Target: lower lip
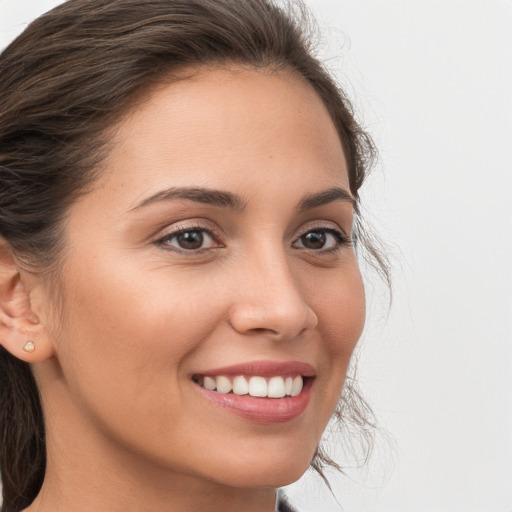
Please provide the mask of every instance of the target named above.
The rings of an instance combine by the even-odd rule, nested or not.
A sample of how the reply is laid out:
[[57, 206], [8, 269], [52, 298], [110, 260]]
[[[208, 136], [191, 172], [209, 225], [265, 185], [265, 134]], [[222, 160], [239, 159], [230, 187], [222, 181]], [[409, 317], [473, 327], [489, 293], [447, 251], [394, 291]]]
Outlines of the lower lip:
[[195, 385], [199, 392], [211, 402], [216, 405], [253, 422], [266, 424], [287, 422], [299, 417], [306, 409], [309, 403], [311, 393], [312, 379], [307, 379], [301, 392], [299, 395], [292, 397], [275, 398], [253, 397], [249, 395], [223, 394]]

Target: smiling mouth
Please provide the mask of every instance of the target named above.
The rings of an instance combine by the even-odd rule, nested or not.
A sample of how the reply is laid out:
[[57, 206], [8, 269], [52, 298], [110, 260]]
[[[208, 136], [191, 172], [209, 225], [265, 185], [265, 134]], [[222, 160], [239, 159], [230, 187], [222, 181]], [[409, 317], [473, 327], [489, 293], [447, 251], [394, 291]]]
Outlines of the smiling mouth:
[[241, 396], [246, 395], [259, 398], [273, 398], [277, 399], [281, 398], [298, 396], [302, 392], [305, 382], [311, 378], [300, 375], [275, 376], [267, 377], [255, 375], [249, 376], [241, 375], [235, 376], [217, 375], [219, 376], [197, 374], [193, 376], [193, 381], [201, 387], [210, 391], [214, 391], [220, 394], [232, 394]]
[[191, 376], [195, 387], [208, 402], [252, 422], [263, 424], [274, 424], [285, 423], [300, 417], [305, 413], [311, 398], [313, 383], [317, 376], [315, 368], [310, 364], [298, 361], [251, 361], [196, 373]]

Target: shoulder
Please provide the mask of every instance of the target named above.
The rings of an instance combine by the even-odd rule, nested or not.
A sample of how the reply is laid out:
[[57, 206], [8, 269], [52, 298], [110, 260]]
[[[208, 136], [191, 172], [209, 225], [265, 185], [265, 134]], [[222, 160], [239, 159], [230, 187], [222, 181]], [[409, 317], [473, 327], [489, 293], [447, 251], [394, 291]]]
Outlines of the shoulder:
[[276, 503], [275, 512], [301, 512], [295, 507], [291, 505], [291, 504], [285, 495], [280, 489], [277, 494], [277, 499]]

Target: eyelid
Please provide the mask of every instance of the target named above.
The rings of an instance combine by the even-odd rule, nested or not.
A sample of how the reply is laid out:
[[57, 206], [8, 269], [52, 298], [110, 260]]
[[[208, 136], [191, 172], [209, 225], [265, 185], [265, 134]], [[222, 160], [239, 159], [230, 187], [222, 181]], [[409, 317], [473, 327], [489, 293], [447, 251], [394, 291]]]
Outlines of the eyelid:
[[[175, 223], [159, 233], [153, 243], [162, 247], [167, 250], [171, 250], [179, 253], [188, 254], [198, 254], [219, 247], [223, 247], [224, 240], [218, 229], [213, 228], [210, 222], [202, 221], [195, 219], [190, 221], [189, 226], [185, 223], [186, 221]], [[190, 231], [200, 231], [208, 234], [217, 245], [214, 247], [210, 247], [193, 250], [181, 249], [165, 242], [185, 232], [189, 232]]]
[[[199, 254], [217, 248], [225, 247], [225, 239], [220, 230], [214, 226], [206, 219], [191, 219], [186, 221], [182, 221], [174, 223], [163, 230], [155, 237], [153, 243], [162, 247], [167, 250], [171, 250], [179, 253], [190, 254]], [[293, 239], [292, 246], [294, 246], [300, 239], [304, 235], [311, 231], [323, 231], [329, 233], [337, 239], [336, 247], [327, 249], [309, 249], [305, 247], [302, 249], [318, 252], [325, 252], [334, 251], [345, 245], [353, 245], [353, 238], [349, 235], [347, 236], [345, 232], [337, 223], [328, 221], [316, 221], [302, 226], [297, 236]], [[205, 232], [216, 243], [215, 247], [208, 247], [195, 250], [191, 249], [181, 249], [166, 242], [183, 233], [189, 231], [198, 231]], [[301, 250], [302, 247], [295, 247]]]
[[329, 231], [333, 233], [338, 233], [345, 239], [351, 240], [352, 238], [351, 233], [346, 233], [344, 229], [334, 222], [328, 221], [315, 221], [302, 225], [297, 236], [296, 239], [302, 236], [306, 233], [310, 231], [318, 230], [322, 230]]
[[309, 222], [301, 226], [300, 231], [301, 233], [305, 233], [312, 230], [318, 229], [322, 229], [338, 231], [345, 237], [349, 238], [351, 236], [345, 232], [345, 231], [337, 222], [325, 220], [320, 220], [316, 221]]
[[293, 241], [292, 246], [294, 246], [306, 233], [314, 231], [322, 231], [329, 233], [337, 239], [337, 243], [335, 247], [324, 249], [310, 249], [306, 247], [296, 247], [297, 249], [301, 249], [318, 253], [326, 253], [333, 252], [340, 249], [343, 246], [354, 244], [351, 235], [347, 235], [343, 229], [336, 224], [332, 223], [327, 224], [320, 222], [314, 224], [310, 224], [303, 227]]

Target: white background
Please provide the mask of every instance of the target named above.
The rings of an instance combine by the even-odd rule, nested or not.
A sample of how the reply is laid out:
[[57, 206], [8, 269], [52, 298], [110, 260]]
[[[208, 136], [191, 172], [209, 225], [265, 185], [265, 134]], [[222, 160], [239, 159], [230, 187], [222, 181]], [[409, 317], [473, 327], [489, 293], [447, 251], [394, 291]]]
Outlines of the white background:
[[[348, 477], [336, 477], [331, 481], [338, 501], [346, 512], [512, 512], [512, 211], [512, 2], [508, 0], [395, 0], [308, 0], [325, 34], [324, 56], [347, 89], [380, 149], [381, 161], [363, 195], [368, 217], [389, 245], [394, 264], [394, 302], [388, 317], [380, 284], [371, 276], [368, 291], [371, 306], [367, 332], [362, 341], [359, 368], [361, 387], [391, 439], [379, 438], [372, 461], [364, 470], [348, 471]], [[60, 2], [49, 0], [0, 0], [0, 47], [4, 47], [25, 25], [27, 21]], [[328, 512], [342, 510], [315, 478], [308, 476], [289, 490], [295, 501], [309, 512]]]

